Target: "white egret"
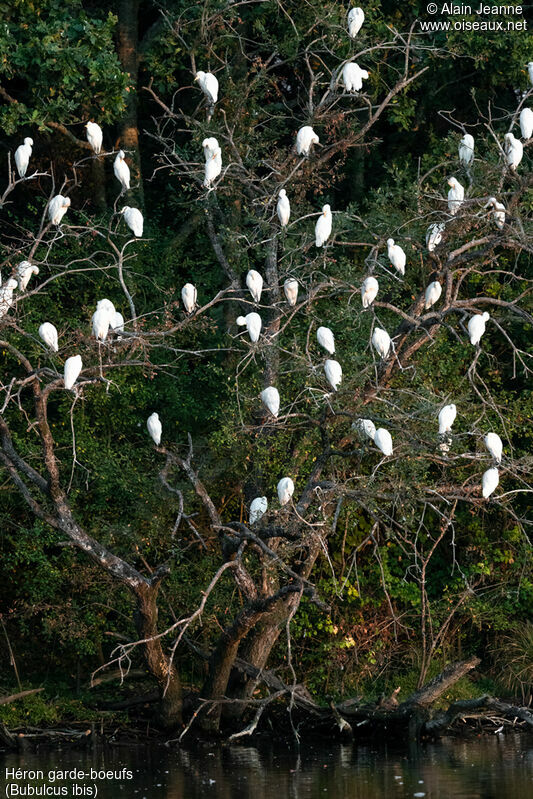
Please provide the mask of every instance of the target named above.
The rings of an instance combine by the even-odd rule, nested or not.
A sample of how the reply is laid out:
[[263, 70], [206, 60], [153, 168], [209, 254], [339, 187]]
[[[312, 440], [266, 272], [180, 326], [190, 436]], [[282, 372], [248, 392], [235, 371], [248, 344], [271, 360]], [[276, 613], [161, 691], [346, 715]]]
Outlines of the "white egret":
[[523, 157], [523, 143], [518, 139], [516, 139], [512, 133], [507, 133], [504, 138], [505, 142], [504, 147], [507, 165], [510, 167], [511, 171], [515, 172]]
[[487, 311], [482, 314], [477, 314], [471, 317], [468, 323], [468, 332], [471, 344], [475, 346], [479, 344], [481, 338], [485, 332], [486, 327], [486, 323], [489, 319], [490, 315]]
[[492, 432], [488, 432], [484, 437], [484, 442], [486, 447], [488, 451], [497, 462], [500, 463], [502, 458], [503, 446], [502, 440], [498, 434]]
[[363, 419], [361, 418], [356, 421], [355, 425], [360, 432], [365, 436], [373, 440], [375, 436], [376, 432], [376, 428], [372, 420], [368, 419]]
[[529, 61], [527, 65], [529, 78], [531, 84], [533, 85], [533, 61]]
[[497, 467], [492, 467], [485, 471], [482, 477], [482, 494], [483, 498], [488, 498], [495, 490], [499, 483], [499, 473]]
[[282, 227], [284, 227], [288, 224], [290, 217], [290, 202], [287, 196], [285, 189], [281, 189], [278, 196], [277, 209], [277, 215], [279, 220]]
[[143, 222], [144, 224], [143, 216], [140, 210], [134, 207], [124, 206], [120, 213], [122, 214], [127, 225], [132, 231], [136, 237], [142, 237], [143, 233]]
[[278, 496], [281, 507], [282, 506], [286, 505], [290, 500], [294, 492], [294, 483], [290, 477], [284, 477], [278, 482], [277, 489]]
[[215, 75], [209, 72], [197, 71], [194, 80], [197, 81], [200, 87], [210, 104], [214, 105], [218, 101], [219, 83]]
[[14, 155], [15, 164], [20, 177], [25, 178], [27, 170], [32, 153], [33, 140], [29, 137], [26, 137], [23, 144], [18, 147], [17, 148]]
[[425, 308], [426, 310], [432, 307], [439, 299], [442, 293], [442, 284], [438, 281], [432, 281], [427, 287], [425, 291]]
[[426, 245], [429, 252], [433, 252], [437, 246], [441, 243], [443, 237], [443, 233], [445, 229], [445, 223], [432, 223], [428, 228], [426, 234]]
[[406, 255], [403, 249], [395, 243], [394, 239], [390, 238], [387, 241], [388, 255], [390, 262], [402, 276], [405, 275]]
[[65, 362], [64, 367], [64, 387], [68, 390], [72, 389], [82, 369], [82, 359], [80, 355], [70, 356]]
[[287, 278], [284, 283], [284, 291], [286, 298], [288, 302], [291, 307], [295, 306], [297, 301], [299, 286], [297, 279]]
[[250, 505], [249, 520], [249, 524], [252, 525], [259, 521], [266, 512], [268, 508], [268, 501], [266, 496], [261, 497], [257, 497], [253, 499]]
[[338, 361], [331, 359], [327, 359], [324, 364], [324, 370], [326, 378], [335, 392], [342, 381], [342, 367]]
[[450, 431], [457, 415], [457, 410], [455, 404], [450, 404], [443, 407], [438, 414], [439, 432], [440, 436]]
[[17, 268], [17, 272], [18, 286], [20, 291], [25, 291], [27, 287], [32, 275], [35, 274], [35, 275], [39, 274], [39, 268], [28, 261], [24, 261], [19, 264]]
[[499, 229], [501, 229], [504, 227], [506, 215], [505, 206], [501, 203], [497, 201], [495, 197], [491, 197], [487, 203], [486, 208], [491, 207], [493, 208], [493, 218], [494, 222]]
[[196, 306], [197, 296], [197, 291], [195, 286], [189, 283], [187, 283], [182, 287], [181, 294], [182, 301], [185, 308], [185, 311], [189, 314], [193, 312]]
[[159, 446], [161, 442], [162, 434], [162, 424], [160, 420], [157, 412], [153, 412], [147, 419], [147, 427], [149, 434], [156, 445]]
[[361, 295], [363, 308], [368, 308], [372, 303], [376, 297], [379, 289], [379, 285], [377, 279], [372, 276], [368, 276], [363, 282], [361, 289]]
[[322, 212], [317, 221], [315, 227], [315, 241], [316, 247], [322, 247], [328, 239], [332, 230], [332, 216], [331, 209], [329, 204], [325, 204], [322, 208]]
[[52, 351], [57, 352], [58, 350], [58, 332], [55, 326], [48, 322], [43, 322], [40, 326], [38, 331], [39, 335], [42, 340]]
[[105, 298], [97, 301], [96, 311], [105, 311], [107, 314], [111, 325], [111, 320], [112, 320], [116, 312], [114, 305], [109, 299]]
[[112, 317], [110, 327], [115, 334], [124, 333], [124, 319], [123, 315], [116, 310]]
[[259, 272], [253, 269], [248, 271], [246, 278], [246, 284], [253, 298], [254, 302], [258, 303], [260, 302], [263, 285], [263, 279]]
[[460, 163], [466, 168], [468, 168], [474, 159], [474, 137], [470, 134], [465, 134], [460, 141], [458, 149]]
[[350, 38], [355, 38], [359, 32], [364, 22], [365, 17], [363, 9], [359, 7], [353, 7], [348, 13], [347, 23], [348, 25], [348, 31]]
[[221, 174], [222, 168], [222, 158], [221, 149], [217, 148], [206, 161], [205, 166], [203, 187], [210, 188], [214, 180]]
[[204, 154], [205, 160], [208, 161], [220, 148], [218, 141], [215, 137], [208, 137], [202, 141], [202, 146]]
[[59, 226], [63, 217], [66, 213], [71, 204], [71, 199], [60, 194], [55, 196], [54, 196], [50, 202], [48, 209], [48, 213], [49, 221], [54, 225]]
[[464, 188], [455, 177], [450, 177], [447, 182], [450, 187], [447, 197], [448, 197], [448, 208], [451, 215], [455, 215], [464, 201]]
[[279, 391], [273, 386], [269, 386], [262, 391], [260, 395], [261, 396], [261, 400], [269, 412], [276, 418], [278, 416], [280, 405], [280, 398]]
[[0, 318], [6, 314], [12, 306], [14, 302], [13, 295], [14, 290], [18, 287], [18, 283], [16, 279], [12, 278], [9, 278], [5, 285], [0, 288]]
[[235, 323], [239, 326], [246, 326], [251, 342], [256, 343], [260, 336], [262, 325], [262, 321], [260, 315], [254, 311], [244, 316], [238, 316]]
[[391, 434], [384, 428], [380, 428], [375, 431], [374, 437], [374, 442], [378, 448], [385, 456], [389, 456], [393, 454], [393, 446]]
[[335, 346], [334, 335], [332, 331], [326, 327], [322, 326], [317, 329], [316, 337], [319, 345], [325, 349], [329, 354], [333, 355], [335, 352]]
[[342, 75], [343, 83], [347, 92], [359, 92], [363, 87], [363, 80], [369, 79], [369, 71], [362, 69], [355, 62], [348, 62], [343, 66]]
[[103, 139], [103, 132], [100, 126], [96, 123], [90, 121], [85, 124], [86, 130], [86, 135], [88, 142], [95, 153], [98, 155], [101, 151]]
[[105, 308], [101, 308], [100, 310], [96, 310], [92, 317], [92, 328], [93, 336], [99, 341], [105, 341], [108, 334], [111, 320], [110, 316]]
[[384, 359], [388, 356], [391, 345], [391, 340], [389, 334], [383, 328], [376, 327], [374, 330], [371, 341], [372, 345], [381, 358]]
[[313, 144], [319, 144], [319, 138], [311, 126], [307, 125], [298, 130], [296, 138], [296, 148], [297, 154], [306, 157], [310, 155], [311, 148]]
[[115, 175], [122, 187], [122, 191], [130, 189], [130, 170], [128, 165], [125, 160], [125, 152], [120, 149], [115, 159], [113, 167]]
[[530, 108], [524, 108], [521, 112], [519, 117], [522, 138], [526, 140], [532, 138], [533, 134], [533, 110]]

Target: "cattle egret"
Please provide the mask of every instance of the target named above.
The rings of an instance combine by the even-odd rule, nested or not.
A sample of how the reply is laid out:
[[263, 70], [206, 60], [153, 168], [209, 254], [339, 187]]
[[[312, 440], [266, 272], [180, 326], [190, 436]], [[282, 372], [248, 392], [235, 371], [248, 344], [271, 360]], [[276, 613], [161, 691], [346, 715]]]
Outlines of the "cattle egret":
[[456, 417], [457, 413], [455, 404], [451, 404], [443, 407], [438, 414], [439, 434], [442, 435], [447, 432], [451, 432], [451, 429]]
[[92, 332], [97, 341], [105, 341], [109, 330], [111, 320], [107, 310], [103, 308], [99, 310], [96, 310], [92, 317]]
[[516, 139], [512, 133], [507, 133], [504, 138], [505, 139], [504, 148], [506, 159], [506, 164], [510, 167], [511, 171], [515, 172], [523, 157], [523, 143], [518, 139]]
[[266, 496], [254, 498], [250, 505], [249, 520], [249, 524], [252, 525], [259, 521], [266, 512], [268, 508], [268, 501]]
[[183, 287], [181, 291], [181, 295], [183, 304], [187, 313], [192, 313], [196, 306], [197, 295], [197, 291], [195, 286], [187, 282]]
[[20, 177], [24, 178], [26, 174], [32, 152], [33, 141], [30, 137], [26, 137], [23, 144], [16, 149], [14, 157], [16, 167]]
[[486, 208], [491, 207], [493, 208], [493, 218], [494, 222], [499, 229], [501, 229], [504, 227], [506, 214], [504, 205], [495, 199], [497, 198], [491, 197], [487, 203]]
[[82, 369], [82, 359], [80, 355], [70, 356], [65, 362], [64, 367], [64, 387], [68, 390], [72, 389]]
[[39, 335], [42, 340], [49, 348], [55, 352], [59, 351], [58, 350], [58, 333], [56, 327], [52, 324], [48, 322], [43, 322], [40, 326], [38, 331]]
[[159, 446], [161, 441], [162, 433], [162, 424], [160, 420], [157, 412], [153, 412], [147, 419], [147, 427], [149, 434], [156, 445]]
[[296, 279], [287, 278], [284, 283], [284, 291], [286, 298], [288, 302], [291, 307], [296, 305], [298, 294], [299, 285]]
[[86, 130], [86, 134], [88, 142], [93, 150], [96, 154], [100, 154], [102, 146], [103, 138], [103, 133], [101, 127], [96, 123], [90, 121], [85, 124]]
[[394, 239], [390, 238], [387, 240], [388, 256], [391, 263], [402, 276], [405, 275], [406, 255], [404, 251], [400, 246], [395, 244]]
[[455, 215], [464, 201], [464, 188], [455, 177], [450, 177], [447, 182], [450, 187], [448, 194], [448, 208], [451, 215]]
[[365, 436], [373, 440], [376, 433], [376, 428], [373, 422], [369, 419], [358, 419], [355, 424], [358, 430]]
[[482, 494], [483, 498], [488, 498], [495, 490], [499, 483], [499, 473], [497, 467], [492, 467], [483, 474], [482, 479]]
[[218, 101], [219, 82], [215, 75], [211, 73], [202, 71], [197, 71], [194, 80], [197, 81], [200, 87], [210, 104], [214, 105]]
[[503, 446], [502, 440], [498, 434], [492, 432], [488, 432], [484, 437], [484, 442], [486, 447], [488, 451], [497, 462], [500, 463], [502, 458]]
[[350, 9], [348, 13], [348, 17], [347, 21], [348, 27], [348, 31], [350, 38], [355, 38], [359, 32], [364, 22], [365, 17], [363, 9], [358, 7]]
[[470, 318], [467, 326], [471, 344], [475, 346], [479, 344], [481, 338], [485, 332], [486, 324], [490, 317], [489, 312], [485, 312], [482, 314], [477, 314]]
[[474, 137], [470, 134], [465, 134], [460, 141], [458, 150], [460, 163], [466, 168], [468, 168], [474, 159]]
[[374, 348], [381, 358], [385, 359], [388, 355], [391, 345], [391, 340], [389, 334], [384, 330], [378, 327], [377, 326], [374, 330], [371, 341]]
[[361, 295], [363, 308], [368, 308], [372, 303], [377, 295], [379, 287], [377, 279], [372, 276], [368, 276], [363, 282], [361, 289]]
[[375, 431], [374, 437], [374, 442], [380, 451], [386, 456], [392, 455], [393, 451], [393, 447], [391, 434], [384, 428], [380, 428]]
[[334, 391], [337, 391], [339, 386], [342, 381], [342, 368], [338, 361], [330, 359], [327, 359], [324, 364], [324, 370], [326, 378], [332, 387]]
[[533, 110], [529, 108], [524, 108], [520, 114], [520, 126], [521, 130], [522, 138], [526, 140], [532, 138], [533, 134]]
[[136, 237], [142, 237], [143, 233], [143, 216], [140, 210], [134, 207], [126, 206], [122, 208], [121, 212], [127, 225], [132, 231]]
[[125, 154], [123, 150], [120, 150], [115, 159], [113, 168], [115, 175], [122, 187], [122, 191], [130, 189], [130, 170], [125, 160]]
[[220, 147], [218, 147], [210, 156], [206, 161], [205, 166], [203, 187], [210, 188], [214, 180], [221, 174], [222, 168], [222, 156]]
[[437, 281], [432, 281], [428, 286], [425, 291], [425, 308], [426, 310], [430, 308], [437, 302], [441, 295], [442, 291], [442, 285]]
[[282, 506], [286, 505], [290, 500], [294, 492], [294, 483], [290, 477], [284, 477], [278, 482], [277, 491], [280, 504]]
[[66, 213], [71, 203], [70, 198], [59, 195], [54, 196], [50, 202], [48, 209], [48, 213], [49, 221], [54, 225], [59, 226], [63, 217]]
[[20, 291], [25, 291], [27, 287], [32, 275], [35, 274], [35, 275], [39, 274], [39, 267], [32, 265], [29, 261], [24, 261], [19, 264], [17, 268], [17, 272], [18, 286]]
[[325, 204], [322, 208], [322, 212], [317, 221], [315, 227], [315, 241], [316, 247], [322, 247], [326, 242], [331, 234], [332, 226], [332, 218], [331, 209], [329, 204]]
[[441, 243], [443, 235], [445, 228], [445, 223], [432, 223], [428, 228], [426, 234], [426, 245], [429, 252], [433, 252], [437, 246]]
[[215, 137], [208, 137], [202, 141], [202, 146], [206, 163], [220, 148], [218, 141]]
[[288, 224], [290, 217], [290, 202], [287, 196], [285, 189], [281, 189], [278, 196], [277, 209], [277, 215], [279, 220], [282, 227], [284, 227]]
[[368, 79], [369, 75], [368, 71], [360, 68], [355, 62], [350, 62], [345, 64], [342, 71], [342, 77], [345, 89], [349, 92], [359, 92], [363, 87], [363, 80]]
[[108, 314], [109, 322], [111, 325], [111, 321], [114, 316], [116, 312], [114, 305], [109, 299], [105, 298], [97, 301], [96, 311], [104, 311]]
[[238, 316], [235, 323], [239, 326], [246, 326], [250, 340], [255, 344], [258, 340], [261, 332], [262, 322], [260, 315], [254, 311], [244, 316]]
[[317, 329], [316, 337], [319, 345], [325, 349], [329, 354], [333, 355], [335, 352], [335, 346], [334, 335], [332, 331], [326, 327], [322, 326]]
[[12, 306], [14, 302], [13, 295], [14, 290], [17, 288], [18, 284], [17, 280], [13, 278], [9, 278], [5, 285], [0, 288], [0, 318], [6, 314]]
[[296, 148], [297, 154], [305, 157], [309, 156], [313, 144], [319, 144], [319, 138], [311, 126], [307, 125], [299, 129], [296, 138]]
[[263, 284], [263, 279], [259, 272], [253, 269], [248, 271], [246, 279], [246, 284], [253, 298], [254, 302], [258, 303], [260, 302]]
[[280, 405], [280, 396], [277, 388], [270, 386], [261, 392], [261, 400], [269, 412], [276, 418], [278, 416]]
[[113, 315], [111, 321], [110, 327], [116, 335], [124, 332], [124, 318], [121, 313], [116, 311]]

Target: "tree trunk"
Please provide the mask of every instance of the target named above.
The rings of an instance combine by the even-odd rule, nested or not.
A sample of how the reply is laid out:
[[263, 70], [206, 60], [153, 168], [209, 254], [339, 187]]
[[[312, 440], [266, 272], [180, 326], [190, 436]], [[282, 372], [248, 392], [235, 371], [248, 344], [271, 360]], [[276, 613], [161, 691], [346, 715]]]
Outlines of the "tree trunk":
[[135, 187], [133, 190], [140, 205], [144, 208], [144, 203], [139, 142], [138, 117], [138, 94], [137, 89], [139, 60], [138, 43], [138, 32], [139, 0], [118, 0], [118, 54], [123, 70], [129, 74], [131, 86], [127, 95], [126, 106], [119, 132], [120, 144], [123, 149], [128, 151], [131, 161], [130, 165], [132, 181]]

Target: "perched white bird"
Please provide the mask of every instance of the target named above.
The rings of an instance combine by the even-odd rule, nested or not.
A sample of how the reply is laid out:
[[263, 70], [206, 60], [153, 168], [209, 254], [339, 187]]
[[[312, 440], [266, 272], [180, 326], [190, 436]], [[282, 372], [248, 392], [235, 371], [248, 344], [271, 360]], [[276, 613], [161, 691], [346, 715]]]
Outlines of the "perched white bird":
[[287, 278], [284, 283], [284, 291], [286, 298], [288, 302], [291, 307], [296, 305], [298, 295], [299, 285], [297, 279]]
[[519, 117], [522, 138], [526, 140], [532, 138], [533, 134], [533, 110], [530, 108], [524, 108], [521, 112]]
[[350, 38], [355, 38], [359, 32], [364, 22], [365, 17], [363, 9], [359, 7], [353, 7], [348, 13], [348, 17], [347, 21], [348, 27], [348, 31]]
[[109, 319], [110, 324], [116, 312], [114, 305], [109, 299], [105, 298], [97, 301], [96, 311], [104, 311], [107, 315]]
[[181, 294], [182, 301], [186, 312], [190, 314], [194, 311], [196, 305], [197, 297], [197, 291], [195, 286], [189, 283], [187, 283], [182, 287]]
[[63, 217], [66, 213], [71, 203], [71, 199], [60, 194], [55, 196], [54, 196], [50, 202], [48, 209], [48, 213], [49, 221], [54, 225], [59, 226]]
[[218, 141], [215, 137], [208, 137], [202, 141], [202, 146], [206, 163], [218, 150], [219, 152], [220, 148]]
[[383, 359], [387, 358], [391, 345], [391, 340], [389, 335], [383, 328], [376, 327], [374, 330], [371, 341], [372, 345], [381, 358]]
[[120, 183], [123, 191], [130, 189], [130, 170], [125, 160], [125, 152], [120, 149], [115, 159], [113, 169], [116, 177]]
[[331, 359], [327, 359], [324, 364], [324, 371], [327, 380], [335, 392], [342, 381], [342, 368], [338, 361]]
[[42, 340], [49, 348], [55, 352], [59, 351], [58, 350], [58, 332], [55, 326], [48, 322], [43, 322], [40, 326], [38, 331], [39, 335]]
[[123, 315], [119, 312], [115, 311], [111, 320], [110, 327], [115, 334], [124, 333], [124, 319]]
[[64, 387], [68, 390], [72, 389], [82, 369], [82, 359], [80, 355], [70, 356], [65, 362], [64, 367]]
[[286, 505], [290, 500], [294, 492], [294, 483], [290, 477], [284, 477], [278, 482], [277, 491], [280, 504], [282, 506]]
[[497, 462], [500, 463], [502, 458], [503, 446], [502, 440], [498, 434], [492, 432], [488, 432], [484, 437], [484, 442], [486, 447], [488, 451]]
[[332, 230], [332, 216], [331, 209], [329, 204], [325, 204], [322, 208], [322, 212], [317, 221], [315, 227], [315, 241], [316, 247], [322, 247], [328, 239]]
[[214, 180], [221, 174], [222, 168], [222, 156], [220, 147], [214, 151], [206, 161], [205, 166], [203, 187], [210, 188]]
[[143, 233], [143, 216], [140, 210], [134, 207], [124, 206], [121, 211], [122, 214], [127, 225], [132, 231], [136, 237], [142, 237]]
[[533, 61], [529, 61], [527, 65], [529, 78], [531, 84], [533, 85]]
[[253, 499], [250, 505], [249, 520], [249, 524], [252, 525], [259, 521], [266, 512], [268, 508], [268, 502], [267, 497], [263, 496], [264, 497], [257, 497]]
[[486, 323], [489, 319], [490, 315], [487, 311], [482, 314], [477, 314], [471, 317], [467, 326], [471, 344], [475, 346], [479, 344], [481, 338], [485, 332], [486, 327]]
[[433, 252], [437, 246], [441, 243], [443, 235], [445, 228], [445, 223], [432, 223], [428, 228], [426, 234], [426, 245], [429, 252]]
[[17, 272], [18, 286], [20, 291], [25, 291], [27, 287], [32, 275], [35, 274], [35, 275], [39, 274], [39, 267], [32, 265], [29, 261], [24, 261], [19, 264], [17, 268]]
[[325, 349], [329, 354], [333, 355], [335, 352], [335, 346], [334, 335], [332, 331], [326, 327], [322, 326], [317, 329], [316, 337], [319, 345]]
[[101, 127], [96, 123], [90, 121], [85, 124], [86, 130], [86, 134], [88, 142], [93, 150], [96, 154], [100, 154], [102, 146], [103, 138], [103, 133]]
[[95, 311], [92, 317], [92, 332], [97, 341], [105, 341], [108, 334], [111, 320], [110, 316], [105, 308]]
[[263, 279], [259, 272], [253, 269], [248, 271], [246, 279], [246, 284], [253, 298], [254, 302], [258, 303], [260, 302], [263, 285]]
[[282, 227], [284, 227], [288, 224], [290, 217], [290, 202], [287, 196], [285, 189], [281, 189], [278, 196], [277, 207], [277, 215], [279, 220]]
[[438, 414], [439, 434], [442, 435], [447, 432], [451, 432], [451, 428], [455, 420], [457, 414], [457, 410], [455, 404], [451, 404], [443, 407]]
[[394, 239], [390, 238], [387, 241], [388, 255], [390, 262], [402, 276], [405, 275], [406, 255], [403, 249], [399, 245], [395, 244]]
[[372, 303], [376, 297], [379, 289], [379, 285], [377, 279], [372, 276], [368, 276], [363, 282], [361, 289], [361, 295], [363, 308], [368, 308]]
[[149, 434], [156, 445], [159, 446], [161, 442], [162, 432], [162, 424], [160, 420], [157, 412], [153, 412], [147, 419], [147, 427]]
[[269, 386], [261, 392], [261, 400], [269, 412], [276, 418], [278, 416], [280, 405], [280, 396], [278, 390], [273, 386]]
[[343, 66], [342, 75], [343, 83], [347, 92], [359, 92], [363, 87], [363, 80], [368, 79], [369, 75], [368, 71], [360, 68], [355, 62], [348, 62]]
[[374, 437], [374, 442], [380, 451], [386, 456], [392, 455], [393, 451], [393, 447], [391, 434], [384, 428], [380, 428], [375, 431]]
[[17, 280], [13, 278], [9, 278], [7, 282], [0, 289], [0, 318], [6, 314], [13, 305], [14, 301], [13, 296], [13, 292], [18, 286]]
[[194, 80], [197, 81], [200, 87], [210, 104], [214, 104], [218, 101], [219, 82], [215, 75], [211, 73], [202, 71], [197, 71]]
[[499, 229], [501, 229], [504, 227], [506, 215], [505, 206], [501, 203], [497, 201], [495, 197], [491, 197], [487, 203], [486, 208], [491, 207], [493, 208], [493, 216], [494, 222]]
[[296, 138], [296, 150], [298, 155], [309, 156], [313, 144], [319, 144], [319, 138], [311, 126], [307, 125], [298, 130]]
[[23, 144], [18, 147], [17, 148], [14, 155], [15, 164], [20, 177], [24, 178], [26, 174], [32, 152], [33, 141], [30, 137], [26, 137]]
[[507, 164], [513, 172], [516, 170], [522, 159], [523, 155], [523, 143], [518, 139], [516, 139], [512, 133], [507, 133], [504, 138], [505, 139], [504, 148]]
[[488, 498], [495, 490], [499, 483], [499, 473], [497, 467], [492, 467], [485, 471], [482, 477], [482, 494], [483, 498]]
[[372, 420], [368, 419], [361, 419], [356, 420], [355, 427], [365, 436], [373, 440], [375, 436], [376, 432], [376, 428]]
[[427, 286], [425, 293], [425, 308], [426, 310], [430, 308], [437, 302], [441, 295], [442, 291], [442, 285], [437, 281], [433, 281]]
[[251, 342], [256, 343], [260, 336], [262, 325], [262, 321], [260, 315], [254, 311], [244, 316], [238, 316], [235, 323], [239, 326], [246, 326]]
[[448, 208], [451, 215], [455, 215], [464, 201], [464, 188], [455, 177], [450, 177], [447, 182], [450, 187], [448, 194]]
[[470, 134], [465, 134], [460, 141], [458, 149], [460, 162], [464, 167], [468, 168], [474, 159], [474, 137]]

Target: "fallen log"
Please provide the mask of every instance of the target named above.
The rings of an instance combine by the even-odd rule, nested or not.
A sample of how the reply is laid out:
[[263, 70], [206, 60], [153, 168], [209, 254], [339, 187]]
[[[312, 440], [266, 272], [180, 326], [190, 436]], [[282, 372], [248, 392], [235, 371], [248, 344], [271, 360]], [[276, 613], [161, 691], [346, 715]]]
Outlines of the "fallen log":
[[428, 721], [425, 725], [425, 733], [432, 735], [437, 735], [450, 728], [457, 719], [463, 719], [473, 715], [480, 716], [489, 716], [495, 712], [500, 716], [512, 720], [518, 719], [524, 723], [529, 730], [533, 731], [533, 714], [530, 709], [509, 704], [486, 695], [479, 698], [456, 701], [443, 713]]
[[0, 705], [4, 705], [9, 704], [17, 700], [25, 697], [31, 695], [38, 693], [45, 689], [41, 687], [39, 688], [31, 689], [27, 690], [8, 696], [0, 697]]

